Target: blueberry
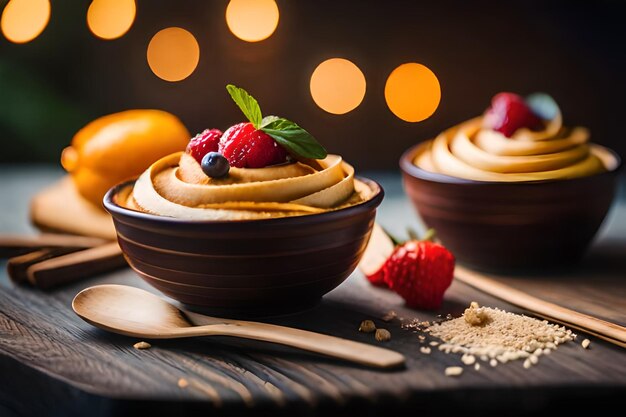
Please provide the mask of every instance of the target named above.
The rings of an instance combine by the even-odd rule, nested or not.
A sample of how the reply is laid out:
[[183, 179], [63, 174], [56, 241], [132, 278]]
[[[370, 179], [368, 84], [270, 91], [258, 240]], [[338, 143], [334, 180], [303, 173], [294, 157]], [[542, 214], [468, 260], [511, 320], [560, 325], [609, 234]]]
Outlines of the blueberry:
[[208, 152], [202, 159], [201, 163], [201, 167], [204, 173], [208, 176], [212, 178], [220, 178], [224, 177], [228, 174], [230, 167], [228, 160], [221, 154], [217, 152]]

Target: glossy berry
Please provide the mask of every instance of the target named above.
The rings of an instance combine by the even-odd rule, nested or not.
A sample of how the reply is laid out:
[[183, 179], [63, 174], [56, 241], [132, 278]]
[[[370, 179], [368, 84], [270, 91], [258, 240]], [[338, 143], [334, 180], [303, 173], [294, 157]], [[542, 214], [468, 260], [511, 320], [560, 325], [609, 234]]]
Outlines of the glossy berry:
[[532, 111], [523, 98], [516, 94], [504, 92], [496, 95], [492, 98], [491, 105], [484, 115], [484, 122], [485, 126], [493, 129], [503, 134], [510, 138], [519, 128], [528, 128], [534, 130], [540, 130], [543, 126], [542, 120], [536, 115]]
[[230, 170], [230, 166], [228, 160], [221, 154], [217, 152], [208, 152], [202, 159], [201, 163], [201, 167], [204, 173], [208, 176], [212, 178], [222, 178], [226, 176]]
[[384, 280], [390, 288], [404, 298], [408, 306], [421, 309], [436, 309], [440, 307], [445, 292], [453, 280], [454, 272], [455, 258], [444, 246], [428, 241], [419, 241], [411, 240], [397, 247], [384, 266]]
[[221, 138], [223, 133], [218, 129], [207, 129], [197, 135], [193, 138], [192, 138], [186, 148], [186, 152], [193, 156], [200, 165], [203, 158], [208, 152], [217, 152], [218, 150], [220, 138]]
[[260, 168], [272, 165], [283, 163], [287, 161], [287, 153], [285, 149], [276, 143], [274, 139], [261, 130], [256, 130], [251, 123], [240, 123], [229, 128], [223, 135], [219, 144], [219, 150], [228, 160], [231, 166], [239, 168]]

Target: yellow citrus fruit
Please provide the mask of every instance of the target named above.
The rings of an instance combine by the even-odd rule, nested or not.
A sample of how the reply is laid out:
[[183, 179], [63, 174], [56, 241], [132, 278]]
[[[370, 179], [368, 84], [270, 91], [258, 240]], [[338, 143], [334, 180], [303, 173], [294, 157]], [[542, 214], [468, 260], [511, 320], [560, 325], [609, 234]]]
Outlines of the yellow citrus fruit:
[[177, 117], [164, 111], [156, 110], [129, 110], [104, 116], [91, 122], [78, 131], [73, 138], [70, 146], [64, 149], [61, 158], [62, 165], [70, 174], [80, 194], [94, 204], [101, 207], [103, 197], [110, 188], [120, 182], [136, 177], [149, 167], [153, 162], [169, 154], [184, 150], [191, 138], [187, 129]]

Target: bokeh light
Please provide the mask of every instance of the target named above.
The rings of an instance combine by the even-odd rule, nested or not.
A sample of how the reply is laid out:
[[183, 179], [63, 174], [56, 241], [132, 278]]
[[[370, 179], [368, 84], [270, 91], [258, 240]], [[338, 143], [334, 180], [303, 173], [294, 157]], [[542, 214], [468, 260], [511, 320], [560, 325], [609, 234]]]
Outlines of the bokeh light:
[[362, 101], [365, 95], [366, 89], [366, 80], [361, 70], [353, 63], [347, 59], [339, 58], [332, 58], [320, 63], [311, 76], [310, 87], [311, 94], [313, 99], [318, 106], [329, 113], [338, 114], [344, 114], [356, 108]]
[[200, 51], [199, 46], [194, 36], [186, 30], [178, 27], [170, 27], [160, 31], [153, 36], [148, 46], [147, 53], [147, 57], [148, 63], [152, 71], [160, 78], [171, 82], [183, 80], [193, 73], [198, 64]]
[[11, 0], [5, 7], [0, 20], [0, 27], [5, 37], [10, 41], [16, 43], [26, 43], [36, 38], [45, 28], [49, 22], [51, 6], [49, 0]]
[[110, 40], [118, 38], [124, 35], [130, 28], [134, 21], [136, 13], [136, 5], [134, 0], [93, 0], [88, 9], [87, 16], [87, 24], [91, 32], [96, 36], [103, 39]]
[[228, 5], [226, 11], [226, 22], [231, 32], [237, 37], [245, 41], [252, 42], [262, 41], [272, 35], [278, 25], [279, 17], [279, 10], [275, 0], [231, 0]]
[[441, 97], [441, 90], [439, 82], [436, 76], [430, 69], [423, 65], [416, 63], [405, 63], [394, 69], [388, 78], [385, 87], [385, 97], [388, 107], [396, 116], [405, 121], [410, 122], [417, 122], [425, 120], [435, 112], [439, 104]]

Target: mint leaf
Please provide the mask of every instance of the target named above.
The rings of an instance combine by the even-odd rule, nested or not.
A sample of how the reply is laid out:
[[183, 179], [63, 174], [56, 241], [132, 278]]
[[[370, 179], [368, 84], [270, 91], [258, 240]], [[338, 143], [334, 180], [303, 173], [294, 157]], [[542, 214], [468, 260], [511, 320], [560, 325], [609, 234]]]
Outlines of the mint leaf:
[[242, 111], [246, 117], [253, 125], [258, 130], [262, 121], [262, 115], [260, 107], [256, 99], [255, 99], [243, 89], [229, 83], [226, 88], [233, 100]]
[[317, 159], [322, 159], [327, 156], [327, 152], [322, 145], [318, 143], [316, 139], [309, 133], [297, 125], [297, 124], [286, 119], [277, 117], [270, 119], [273, 116], [269, 116], [265, 125], [260, 128], [277, 142], [277, 143], [293, 153], [304, 158]]
[[262, 128], [267, 126], [271, 123], [279, 119], [281, 119], [277, 116], [270, 115], [270, 116], [263, 117], [260, 127]]
[[545, 93], [533, 93], [526, 98], [526, 103], [536, 115], [545, 120], [553, 120], [560, 111], [558, 106], [555, 100], [549, 95]]

